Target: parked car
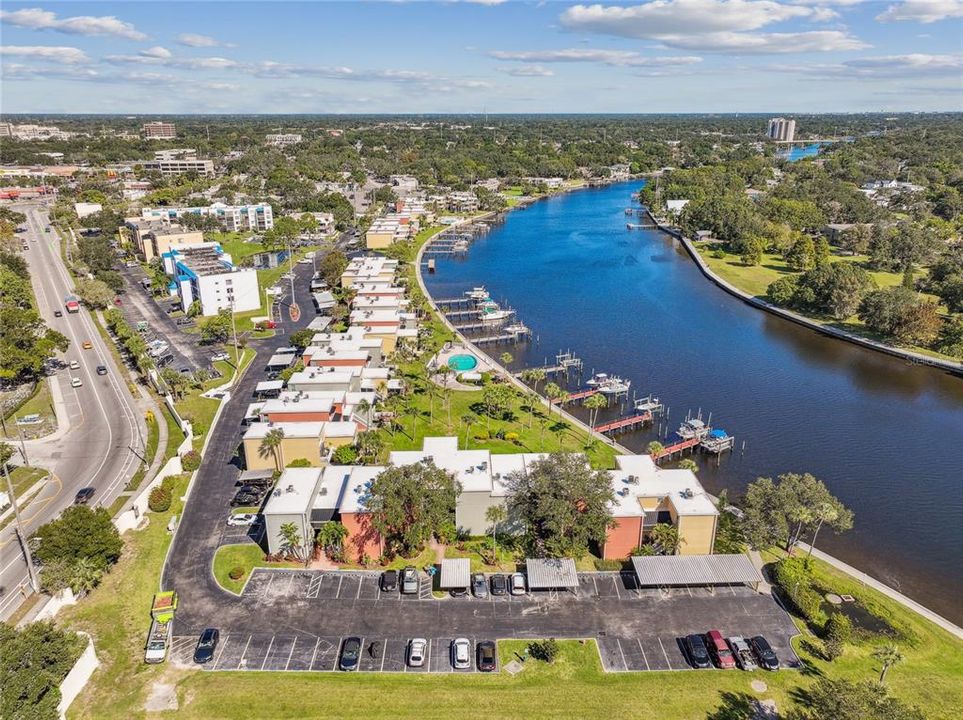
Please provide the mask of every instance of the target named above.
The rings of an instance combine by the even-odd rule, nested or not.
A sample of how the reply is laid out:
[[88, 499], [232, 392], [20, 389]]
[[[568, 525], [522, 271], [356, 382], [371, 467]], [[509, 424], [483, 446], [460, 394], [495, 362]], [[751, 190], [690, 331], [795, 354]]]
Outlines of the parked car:
[[83, 487], [76, 493], [74, 503], [77, 504], [87, 504], [94, 495], [96, 490], [92, 487]]
[[79, 362], [75, 360], [71, 360], [69, 364], [69, 368], [72, 370], [76, 370], [80, 368]]
[[81, 387], [83, 384], [81, 378], [77, 377], [73, 377], [71, 380], [71, 386], [75, 388]]
[[706, 635], [706, 645], [711, 658], [715, 665], [721, 669], [734, 669], [736, 666], [735, 660], [731, 651], [721, 633], [717, 630], [710, 630]]
[[348, 637], [344, 642], [342, 646], [339, 662], [339, 669], [343, 671], [351, 671], [357, 669], [361, 650], [361, 640], [357, 637]]
[[55, 310], [54, 312], [54, 316], [59, 318], [60, 317], [64, 316], [63, 315], [62, 311], [58, 310]]
[[102, 365], [98, 365], [96, 368], [96, 373], [99, 375], [104, 376], [102, 375], [107, 375], [108, 371], [106, 366]]
[[157, 367], [163, 367], [171, 363], [174, 359], [174, 355], [169, 353], [160, 357], [156, 362]]
[[773, 671], [778, 670], [779, 664], [778, 658], [766, 639], [762, 636], [754, 636], [749, 642], [752, 649], [758, 661], [759, 666], [767, 670]]
[[419, 591], [419, 582], [417, 570], [414, 566], [407, 566], [402, 570], [401, 585], [401, 594], [417, 594]]
[[198, 664], [203, 664], [209, 662], [213, 657], [219, 638], [219, 630], [212, 628], [207, 628], [201, 634], [197, 643], [193, 658], [194, 662]]
[[496, 657], [496, 646], [494, 641], [484, 641], [477, 644], [477, 667], [479, 671], [486, 672], [491, 672], [495, 670], [497, 662]]
[[527, 591], [525, 579], [524, 575], [521, 573], [513, 573], [510, 577], [510, 590], [512, 595], [524, 595]]
[[455, 638], [451, 644], [451, 658], [452, 666], [456, 669], [469, 669], [471, 666], [471, 660], [470, 656], [471, 650], [471, 646], [470, 641], [466, 638]]
[[687, 657], [691, 665], [695, 668], [710, 668], [711, 664], [709, 656], [703, 636], [698, 634], [691, 634], [686, 636], [684, 643]]
[[256, 493], [238, 491], [231, 501], [230, 505], [234, 507], [249, 506], [259, 505], [261, 501], [261, 495]]
[[476, 598], [483, 599], [488, 597], [488, 585], [486, 577], [483, 573], [476, 573], [472, 575], [472, 593]]
[[398, 586], [398, 572], [395, 570], [387, 570], [382, 573], [380, 580], [380, 588], [382, 592], [393, 592], [397, 590]]
[[508, 591], [508, 581], [507, 576], [500, 574], [496, 574], [491, 577], [491, 594], [494, 596], [506, 595]]
[[758, 666], [756, 662], [755, 657], [746, 639], [742, 637], [729, 637], [728, 642], [729, 646], [732, 651], [736, 663], [739, 668], [746, 671], [756, 670]]
[[252, 526], [257, 522], [257, 514], [253, 513], [241, 513], [228, 515], [227, 526], [241, 527]]
[[414, 638], [410, 640], [407, 655], [407, 662], [410, 667], [421, 667], [425, 664], [428, 643], [426, 639], [422, 638]]
[[215, 362], [222, 361], [227, 361], [231, 358], [227, 352], [218, 352], [211, 355], [211, 360]]

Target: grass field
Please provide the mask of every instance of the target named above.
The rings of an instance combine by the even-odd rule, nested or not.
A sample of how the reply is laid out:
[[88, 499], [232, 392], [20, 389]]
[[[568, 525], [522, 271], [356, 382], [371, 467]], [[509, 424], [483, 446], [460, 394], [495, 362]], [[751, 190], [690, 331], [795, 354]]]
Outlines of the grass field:
[[[33, 467], [24, 467], [20, 466], [11, 469], [9, 473], [15, 497], [19, 497], [36, 483], [45, 477], [49, 475], [49, 471], [43, 468]], [[1, 486], [3, 491], [7, 491], [5, 480]]]
[[18, 439], [19, 435], [15, 421], [17, 417], [22, 417], [33, 414], [39, 414], [42, 420], [40, 424], [20, 426], [26, 438], [30, 438], [48, 434], [56, 430], [57, 422], [48, 382], [44, 379], [39, 381], [33, 395], [26, 399], [24, 403], [11, 412], [4, 419], [6, 434], [0, 426], [0, 438]]
[[[253, 543], [238, 544], [221, 546], [217, 551], [214, 559], [213, 570], [215, 577], [220, 585], [231, 592], [239, 595], [253, 568], [261, 567], [282, 568], [303, 568], [303, 564], [294, 562], [268, 563], [263, 560], [264, 554], [260, 546]], [[236, 580], [229, 577], [230, 570], [238, 566], [245, 570], [244, 574]]]

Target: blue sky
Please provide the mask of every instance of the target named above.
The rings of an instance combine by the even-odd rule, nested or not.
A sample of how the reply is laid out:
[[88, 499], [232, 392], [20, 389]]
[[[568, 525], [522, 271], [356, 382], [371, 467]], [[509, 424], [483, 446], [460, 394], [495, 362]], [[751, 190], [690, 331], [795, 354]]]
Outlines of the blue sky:
[[360, 2], [5, 2], [0, 13], [0, 108], [5, 112], [191, 113], [364, 112], [776, 112], [955, 110], [963, 108], [963, 0], [648, 0], [622, 4], [512, 1]]

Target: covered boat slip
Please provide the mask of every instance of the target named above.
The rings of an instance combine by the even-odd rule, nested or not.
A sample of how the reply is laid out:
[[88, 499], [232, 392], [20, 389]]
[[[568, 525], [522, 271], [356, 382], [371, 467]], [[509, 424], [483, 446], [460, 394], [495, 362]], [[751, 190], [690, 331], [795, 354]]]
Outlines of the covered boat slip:
[[763, 578], [748, 556], [743, 554], [722, 554], [714, 555], [633, 556], [631, 560], [639, 585], [645, 587], [699, 586], [706, 587], [745, 584], [757, 589]]

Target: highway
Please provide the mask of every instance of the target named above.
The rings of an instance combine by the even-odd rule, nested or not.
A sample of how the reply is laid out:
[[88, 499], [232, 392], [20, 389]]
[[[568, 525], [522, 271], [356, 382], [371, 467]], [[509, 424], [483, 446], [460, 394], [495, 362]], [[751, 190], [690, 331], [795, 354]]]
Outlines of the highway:
[[[146, 437], [144, 412], [147, 408], [132, 397], [124, 380], [128, 371], [118, 367], [87, 309], [55, 318], [54, 311], [63, 309], [63, 300], [74, 287], [60, 256], [58, 234], [54, 231], [47, 233], [48, 217], [41, 205], [22, 205], [14, 209], [27, 214], [27, 233], [19, 235], [28, 239], [29, 249], [22, 254], [28, 262], [39, 311], [48, 324], [66, 335], [71, 346], [60, 358], [66, 365], [49, 379], [54, 397], [62, 396], [63, 401], [58, 409], [58, 430], [51, 438], [26, 442], [27, 455], [31, 464], [47, 468], [52, 474], [51, 479], [22, 511], [28, 534], [55, 517], [72, 502], [78, 489], [89, 486], [97, 489], [90, 505], [109, 507], [122, 491], [138, 467], [144, 454]], [[11, 521], [0, 533], [0, 620], [7, 617], [23, 602], [27, 571]], [[95, 373], [98, 365], [105, 365], [109, 372], [102, 376]], [[71, 370], [66, 366], [71, 360], [78, 360], [79, 369]], [[71, 387], [74, 377], [81, 379], [82, 387]], [[82, 343], [90, 341], [92, 349], [82, 349]]]

